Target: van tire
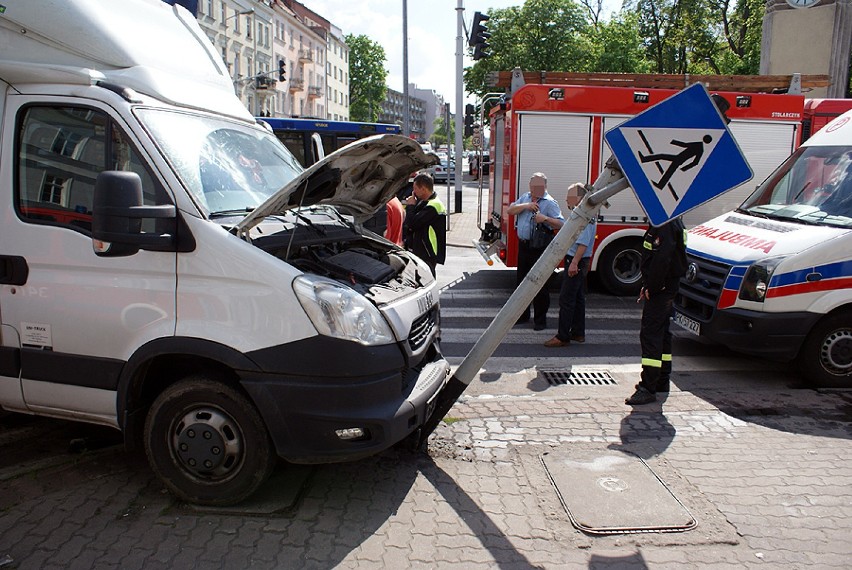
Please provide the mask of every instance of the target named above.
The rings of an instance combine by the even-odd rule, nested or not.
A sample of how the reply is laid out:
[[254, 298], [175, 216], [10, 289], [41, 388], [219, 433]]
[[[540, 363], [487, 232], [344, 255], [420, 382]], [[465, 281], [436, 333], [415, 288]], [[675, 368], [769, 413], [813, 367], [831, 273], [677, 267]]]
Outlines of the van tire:
[[149, 411], [145, 422], [144, 441], [145, 452], [152, 469], [172, 493], [182, 500], [203, 505], [223, 506], [239, 503], [255, 492], [271, 473], [276, 462], [271, 441], [259, 413], [246, 396], [224, 383], [203, 375], [193, 375], [169, 386], [156, 398]]
[[816, 386], [827, 387], [852, 387], [852, 309], [830, 314], [817, 323], [808, 335], [798, 354], [797, 363], [806, 383]]
[[598, 276], [603, 287], [612, 294], [620, 296], [633, 295], [638, 295], [641, 288], [641, 275], [642, 241], [637, 238], [623, 238], [607, 245], [601, 254], [597, 267]]

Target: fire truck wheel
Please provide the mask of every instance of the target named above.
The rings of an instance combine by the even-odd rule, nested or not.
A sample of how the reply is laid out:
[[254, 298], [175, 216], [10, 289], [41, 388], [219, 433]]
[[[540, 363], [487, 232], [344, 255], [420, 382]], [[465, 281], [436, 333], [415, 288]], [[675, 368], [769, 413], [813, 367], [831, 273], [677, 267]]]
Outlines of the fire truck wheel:
[[848, 310], [828, 315], [818, 322], [809, 334], [798, 355], [798, 364], [806, 382], [816, 386], [833, 387], [852, 387], [852, 311]]
[[205, 375], [192, 375], [168, 387], [156, 398], [146, 418], [144, 444], [147, 457], [154, 471], [171, 492], [184, 501], [200, 504], [217, 506], [235, 504], [250, 496], [269, 476], [276, 463], [273, 447], [264, 424], [257, 410], [245, 395], [221, 381]]
[[641, 269], [642, 247], [641, 239], [635, 238], [627, 238], [617, 240], [607, 246], [601, 254], [597, 267], [597, 271], [602, 285], [611, 293], [615, 295], [637, 295], [641, 287]]

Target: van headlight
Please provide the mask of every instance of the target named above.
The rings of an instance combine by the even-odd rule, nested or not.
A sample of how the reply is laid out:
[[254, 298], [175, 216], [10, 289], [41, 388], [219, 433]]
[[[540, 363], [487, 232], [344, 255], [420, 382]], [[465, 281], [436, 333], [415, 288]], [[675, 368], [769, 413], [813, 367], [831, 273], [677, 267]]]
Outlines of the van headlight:
[[739, 294], [739, 299], [749, 301], [764, 302], [768, 290], [771, 278], [776, 268], [787, 256], [779, 256], [760, 260], [751, 265], [747, 271], [743, 279]]
[[294, 290], [303, 308], [320, 334], [328, 336], [357, 342], [364, 345], [383, 345], [395, 342], [394, 335], [380, 311], [363, 296], [352, 289], [336, 281], [313, 275], [302, 275], [293, 280]]

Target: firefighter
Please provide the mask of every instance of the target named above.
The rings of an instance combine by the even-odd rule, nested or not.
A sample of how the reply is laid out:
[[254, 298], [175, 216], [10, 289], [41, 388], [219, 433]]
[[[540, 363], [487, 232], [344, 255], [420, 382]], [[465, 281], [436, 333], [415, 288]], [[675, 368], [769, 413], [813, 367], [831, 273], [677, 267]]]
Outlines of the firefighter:
[[686, 246], [686, 231], [681, 218], [676, 218], [659, 227], [650, 226], [644, 236], [641, 268], [642, 286], [637, 302], [644, 302], [641, 321], [640, 340], [642, 359], [641, 379], [634, 394], [625, 400], [627, 405], [647, 404], [656, 401], [656, 393], [668, 393], [672, 366], [672, 335], [669, 328], [673, 302], [679, 287], [679, 281], [687, 269]]
[[403, 229], [406, 247], [429, 265], [433, 278], [436, 274], [436, 264], [445, 262], [446, 252], [447, 211], [434, 190], [433, 178], [428, 174], [422, 173], [414, 177], [412, 195], [407, 198], [404, 203], [406, 207]]

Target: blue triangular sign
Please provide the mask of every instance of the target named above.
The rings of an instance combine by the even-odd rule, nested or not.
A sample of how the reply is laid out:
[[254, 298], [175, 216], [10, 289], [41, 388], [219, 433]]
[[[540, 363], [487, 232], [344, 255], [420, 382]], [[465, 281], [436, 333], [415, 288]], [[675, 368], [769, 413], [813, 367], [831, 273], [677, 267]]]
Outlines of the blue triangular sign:
[[607, 132], [605, 139], [653, 226], [658, 226], [751, 179], [754, 174], [703, 84], [694, 84]]

